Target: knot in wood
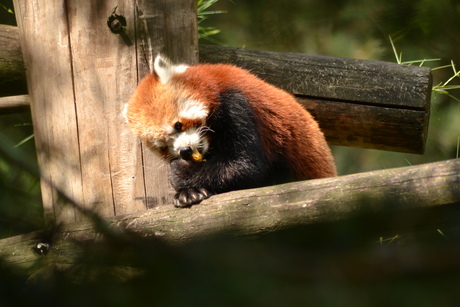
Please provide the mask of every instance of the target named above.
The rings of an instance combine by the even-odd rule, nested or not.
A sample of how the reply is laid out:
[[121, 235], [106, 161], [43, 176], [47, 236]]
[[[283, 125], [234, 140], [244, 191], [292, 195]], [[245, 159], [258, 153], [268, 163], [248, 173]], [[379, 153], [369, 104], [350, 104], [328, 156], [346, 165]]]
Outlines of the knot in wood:
[[110, 29], [112, 33], [119, 34], [125, 30], [127, 24], [126, 19], [123, 15], [119, 15], [114, 13], [112, 15], [108, 17], [107, 22], [107, 24]]

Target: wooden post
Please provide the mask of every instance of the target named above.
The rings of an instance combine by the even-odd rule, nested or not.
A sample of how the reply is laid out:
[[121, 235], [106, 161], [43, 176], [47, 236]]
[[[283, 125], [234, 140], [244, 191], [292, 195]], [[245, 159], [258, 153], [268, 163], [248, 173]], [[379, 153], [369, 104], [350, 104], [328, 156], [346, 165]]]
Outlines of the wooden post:
[[[143, 210], [157, 204], [170, 202], [172, 190], [168, 185], [167, 166], [158, 161], [148, 150], [144, 150], [139, 142], [130, 132], [122, 117], [122, 110], [141, 77], [147, 73], [148, 62], [151, 55], [141, 52], [148, 43], [154, 52], [160, 51], [176, 60], [193, 64], [197, 59], [196, 9], [194, 0], [160, 0], [156, 1], [106, 0], [83, 2], [75, 0], [62, 0], [50, 1], [33, 0], [29, 1], [14, 1], [26, 71], [39, 163], [42, 175], [42, 191], [46, 222], [67, 223], [82, 220], [82, 214], [60, 196], [58, 190], [84, 208], [91, 209], [106, 217]], [[117, 7], [115, 13], [124, 16], [128, 22], [122, 35], [113, 34], [107, 26], [107, 19]], [[155, 36], [149, 39], [151, 33], [150, 29], [154, 29]]]

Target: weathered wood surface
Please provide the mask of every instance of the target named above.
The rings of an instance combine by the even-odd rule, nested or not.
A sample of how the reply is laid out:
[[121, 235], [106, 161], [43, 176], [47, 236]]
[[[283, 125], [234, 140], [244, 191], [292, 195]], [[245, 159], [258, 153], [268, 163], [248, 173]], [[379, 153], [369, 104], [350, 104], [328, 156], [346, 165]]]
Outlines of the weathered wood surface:
[[18, 96], [14, 96], [0, 97], [0, 115], [5, 114], [11, 113], [30, 112], [30, 102], [29, 95], [16, 95]]
[[59, 215], [58, 220], [76, 221], [76, 211], [70, 207], [63, 207], [57, 194], [47, 182], [52, 182], [63, 189], [67, 195], [79, 203], [83, 203], [82, 179], [80, 171], [81, 167], [78, 142], [78, 129], [76, 119], [73, 85], [71, 74], [72, 66], [65, 6], [61, 1], [55, 1], [43, 3], [34, 3], [34, 1], [15, 1], [15, 11], [20, 33], [21, 47], [24, 58], [29, 94], [32, 101], [31, 106], [38, 160], [40, 165], [43, 178], [41, 186], [44, 207], [47, 219], [53, 219], [55, 213]]
[[[39, 163], [43, 177], [42, 192], [47, 222], [78, 222], [82, 217], [72, 206], [66, 206], [55, 190], [55, 186], [76, 202], [107, 217], [146, 209], [149, 205], [170, 201], [173, 191], [168, 185], [167, 173], [156, 170], [159, 164], [132, 134], [122, 118], [122, 110], [136, 86], [139, 79], [146, 72], [141, 67], [147, 67], [144, 57], [140, 58], [135, 51], [141, 49], [143, 33], [136, 18], [155, 24], [154, 28], [161, 37], [174, 37], [174, 41], [189, 42], [194, 39], [187, 36], [196, 32], [196, 13], [193, 9], [195, 0], [157, 1], [111, 0], [83, 3], [77, 0], [44, 2], [34, 0], [30, 1], [15, 1], [15, 10], [20, 31], [21, 48], [23, 53], [35, 132]], [[122, 36], [113, 34], [105, 22], [116, 7], [116, 14], [125, 15], [127, 26]], [[196, 50], [191, 50], [192, 44], [181, 44], [174, 56], [184, 61], [196, 60]], [[154, 41], [151, 47], [161, 51], [163, 41]], [[177, 27], [162, 27], [162, 25], [175, 23], [181, 17]]]
[[27, 86], [25, 78], [25, 71], [18, 34], [17, 26], [0, 25], [0, 96], [10, 96], [23, 94], [27, 93]]
[[197, 9], [196, 5], [196, 1], [170, 0], [138, 0], [137, 21], [137, 27], [140, 37], [137, 41], [138, 58], [140, 59], [139, 72], [141, 77], [148, 73], [152, 67], [152, 62], [158, 53], [163, 54], [175, 62], [182, 62], [190, 64], [194, 64], [198, 62], [198, 38], [196, 13]]
[[[118, 217], [107, 220], [108, 228], [115, 232], [126, 230], [148, 237], [158, 237], [171, 244], [182, 244], [191, 240], [226, 231], [241, 236], [260, 234], [300, 225], [327, 223], [350, 218], [364, 214], [369, 220], [366, 231], [378, 227], [379, 234], [402, 230], [408, 226], [412, 231], [414, 228], [439, 227], [436, 223], [451, 218], [450, 222], [455, 222], [459, 215], [460, 193], [460, 158], [436, 163], [363, 173], [339, 177], [298, 182], [256, 189], [237, 191], [216, 195], [189, 209], [176, 209], [173, 205], [156, 207], [146, 211]], [[64, 225], [54, 235], [52, 239], [53, 245], [48, 255], [53, 263], [71, 263], [78, 253], [73, 241], [95, 242], [101, 238], [92, 223], [79, 223]], [[24, 268], [31, 268], [39, 260], [32, 250], [33, 245], [48, 240], [39, 232], [0, 240], [0, 255], [6, 263]], [[432, 214], [439, 209], [445, 209], [442, 214]]]
[[214, 63], [232, 63], [250, 70], [267, 81], [288, 91], [292, 94], [329, 100], [341, 100], [379, 106], [425, 110], [431, 97], [431, 87], [430, 82], [431, 70], [427, 67], [410, 66], [387, 62], [307, 55], [296, 53], [284, 53], [205, 45], [200, 45], [200, 61]]
[[408, 66], [385, 62], [316, 56], [292, 53], [282, 53], [214, 46], [200, 45], [200, 61], [212, 63], [231, 63], [248, 69], [263, 79], [295, 95], [298, 99], [317, 119], [330, 144], [416, 153], [423, 153], [426, 140], [429, 121], [432, 80], [430, 68]]
[[[196, 8], [196, 0], [164, 0], [158, 1], [140, 0], [137, 12], [137, 36], [138, 80], [148, 74], [153, 66], [152, 60], [159, 53], [166, 55], [175, 61], [193, 64], [198, 62], [198, 46]], [[146, 146], [142, 146], [143, 169], [145, 175], [145, 193], [143, 197], [135, 196], [136, 201], [142, 202], [147, 208], [161, 204], [168, 204], [175, 194], [169, 183], [169, 166], [156, 155]], [[135, 87], [131, 87], [133, 93]]]
[[[426, 140], [430, 114], [431, 74], [429, 68], [404, 66], [392, 63], [314, 56], [290, 53], [280, 53], [201, 45], [200, 50], [201, 61], [214, 63], [221, 62], [233, 63], [247, 68], [264, 79], [296, 95], [299, 102], [311, 112], [319, 122], [330, 144], [414, 153], [423, 153]], [[176, 59], [185, 56], [176, 54], [175, 45], [182, 44], [173, 37], [169, 39], [148, 23], [153, 16], [139, 12], [138, 27], [144, 35], [138, 42], [139, 76], [145, 75], [149, 69], [149, 59], [159, 52], [169, 54]], [[156, 48], [151, 45], [154, 40], [166, 43], [164, 48]], [[168, 27], [177, 27], [181, 24], [168, 24]], [[194, 56], [197, 47], [191, 44]], [[193, 63], [193, 58], [187, 61]]]

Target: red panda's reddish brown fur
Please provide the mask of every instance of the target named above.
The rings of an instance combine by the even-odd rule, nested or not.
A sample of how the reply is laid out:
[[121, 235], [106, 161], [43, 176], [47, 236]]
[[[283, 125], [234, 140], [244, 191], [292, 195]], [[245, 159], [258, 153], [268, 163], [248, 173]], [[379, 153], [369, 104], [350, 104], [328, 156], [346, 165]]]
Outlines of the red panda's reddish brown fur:
[[199, 93], [199, 100], [208, 103], [213, 111], [218, 100], [218, 94], [226, 89], [237, 88], [247, 96], [257, 118], [265, 153], [269, 161], [275, 161], [278, 155], [284, 155], [291, 167], [295, 172], [297, 181], [318, 178], [331, 177], [336, 175], [335, 166], [329, 148], [317, 123], [310, 114], [297, 102], [293, 96], [282, 90], [265, 82], [246, 71], [231, 65], [219, 64], [215, 65], [203, 64], [190, 67], [185, 73], [177, 76], [175, 80], [184, 84], [188, 88], [192, 88], [194, 93]]
[[[127, 106], [126, 115], [132, 130], [146, 142], [159, 149], [163, 156], [172, 161], [172, 167], [178, 170], [173, 173], [173, 182], [179, 194], [182, 190], [191, 189], [199, 194], [201, 187], [208, 191], [196, 201], [189, 199], [188, 191], [182, 199], [188, 205], [212, 194], [225, 191], [225, 180], [233, 180], [229, 187], [246, 188], [233, 182], [251, 182], [247, 188], [258, 186], [247, 178], [253, 167], [260, 167], [259, 161], [255, 160], [241, 172], [245, 179], [231, 178], [234, 172], [238, 177], [238, 169], [218, 169], [224, 165], [239, 165], [238, 158], [251, 160], [251, 157], [236, 157], [230, 161], [210, 162], [219, 160], [219, 155], [227, 156], [225, 150], [219, 149], [220, 138], [231, 139], [225, 146], [233, 146], [239, 138], [231, 135], [232, 131], [221, 129], [222, 133], [213, 131], [222, 122], [233, 123], [240, 116], [222, 114], [224, 109], [232, 113], [243, 110], [248, 120], [230, 127], [241, 127], [240, 131], [232, 132], [250, 140], [247, 152], [257, 154], [260, 150], [263, 154], [259, 160], [266, 160], [267, 168], [260, 174], [254, 169], [254, 176], [262, 177], [270, 174], [271, 165], [284, 164], [293, 175], [292, 180], [303, 180], [336, 176], [336, 171], [331, 152], [317, 123], [309, 113], [290, 94], [263, 81], [247, 71], [231, 65], [219, 64], [205, 64], [188, 67], [184, 66], [174, 66], [166, 60], [161, 61], [154, 72], [142, 80]], [[192, 169], [203, 177], [224, 182], [216, 187], [199, 179], [189, 180], [193, 174]], [[195, 163], [190, 157], [190, 151], [199, 151], [207, 162]], [[232, 157], [238, 155], [239, 148], [231, 148]], [[219, 175], [215, 178], [206, 172], [214, 172]], [[185, 145], [175, 145], [182, 138]], [[191, 148], [185, 153], [184, 146]], [[181, 180], [191, 183], [180, 184]], [[253, 125], [245, 124], [253, 120]], [[257, 149], [259, 141], [261, 149]], [[202, 143], [195, 146], [194, 142]], [[244, 134], [258, 134], [253, 136]]]

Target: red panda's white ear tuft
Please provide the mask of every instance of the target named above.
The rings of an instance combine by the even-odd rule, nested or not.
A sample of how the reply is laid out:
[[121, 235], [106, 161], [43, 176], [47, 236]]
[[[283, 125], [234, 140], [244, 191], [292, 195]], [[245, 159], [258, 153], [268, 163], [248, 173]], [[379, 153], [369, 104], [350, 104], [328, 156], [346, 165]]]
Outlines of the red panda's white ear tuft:
[[124, 123], [128, 123], [128, 119], [127, 114], [129, 104], [127, 103], [125, 103], [122, 113], [124, 121], [126, 122]]
[[169, 82], [175, 75], [185, 72], [189, 67], [190, 66], [184, 65], [175, 65], [170, 62], [167, 58], [163, 58], [161, 55], [157, 55], [154, 62], [154, 68], [153, 72], [159, 77], [161, 83], [165, 84]]

